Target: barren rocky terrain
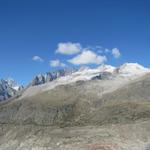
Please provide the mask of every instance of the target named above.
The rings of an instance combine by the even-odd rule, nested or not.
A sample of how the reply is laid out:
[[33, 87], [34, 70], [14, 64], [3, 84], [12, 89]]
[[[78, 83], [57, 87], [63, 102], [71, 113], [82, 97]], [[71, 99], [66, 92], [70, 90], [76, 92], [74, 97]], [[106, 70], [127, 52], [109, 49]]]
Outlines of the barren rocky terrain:
[[68, 127], [63, 128], [57, 127], [44, 126], [28, 125], [1, 125], [0, 132], [0, 149], [7, 149], [11, 150], [13, 149], [22, 150], [27, 150], [32, 149], [37, 150], [41, 149], [42, 150], [150, 150], [150, 125], [149, 121], [141, 121], [139, 122], [134, 122], [134, 124], [120, 124], [100, 126], [96, 126]]
[[124, 78], [113, 80], [109, 79], [103, 80], [80, 81], [65, 85], [60, 85], [50, 90], [37, 92], [39, 93], [29, 96], [19, 96], [10, 101], [6, 101], [0, 104], [0, 149], [9, 150], [17, 149], [20, 150], [28, 149], [55, 150], [150, 150], [150, 74], [147, 74], [127, 82]]

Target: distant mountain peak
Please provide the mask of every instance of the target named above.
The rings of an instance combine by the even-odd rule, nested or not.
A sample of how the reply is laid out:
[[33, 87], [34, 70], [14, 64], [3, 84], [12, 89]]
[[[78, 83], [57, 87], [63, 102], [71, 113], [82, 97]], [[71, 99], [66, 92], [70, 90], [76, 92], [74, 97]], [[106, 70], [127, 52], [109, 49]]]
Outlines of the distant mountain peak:
[[116, 68], [116, 67], [109, 65], [103, 64], [99, 67], [97, 68], [101, 71], [99, 72], [108, 72], [113, 73]]
[[[58, 85], [64, 84], [68, 84], [79, 81], [96, 80], [112, 80], [119, 79], [116, 77], [121, 77], [129, 79], [137, 77], [146, 73], [150, 72], [150, 68], [146, 68], [141, 65], [137, 63], [126, 63], [118, 67], [110, 66], [112, 65], [103, 64], [100, 66], [96, 68], [92, 68], [85, 66], [83, 66], [78, 69], [65, 69], [48, 72], [44, 74], [39, 74], [36, 76], [34, 78], [30, 83], [27, 88], [33, 86], [41, 85], [42, 84], [46, 84], [46, 86], [45, 87], [49, 89], [49, 87], [54, 87]], [[16, 81], [11, 78], [6, 79], [8, 80], [3, 80], [5, 79], [0, 80], [0, 100], [4, 100], [15, 95], [21, 88], [22, 90], [22, 86], [19, 86]], [[51, 82], [55, 80], [58, 80], [55, 82]], [[42, 89], [44, 87], [43, 85]]]
[[119, 67], [132, 67], [141, 68], [145, 68], [143, 66], [137, 63], [127, 63], [129, 62], [125, 63]]
[[75, 70], [70, 69], [66, 70], [68, 69], [61, 69], [63, 70], [59, 70], [45, 73], [46, 74], [40, 74], [34, 77], [35, 78], [31, 81], [30, 85], [32, 85], [33, 86], [42, 84], [50, 82], [64, 76], [72, 74]]
[[[48, 72], [45, 74], [40, 74], [35, 77], [32, 81], [30, 85], [34, 86], [47, 83], [57, 79], [65, 77], [71, 80], [71, 81], [84, 80], [89, 80], [95, 77], [98, 78], [103, 75], [103, 78], [114, 75], [116, 76], [120, 75], [121, 76], [130, 76], [137, 75], [150, 71], [150, 69], [146, 68], [145, 68], [141, 65], [137, 63], [125, 63], [119, 67], [115, 67], [110, 65], [104, 64], [96, 68], [91, 68], [88, 66], [82, 66], [78, 69], [66, 69], [49, 72]], [[67, 79], [66, 83], [68, 81]], [[60, 79], [59, 81], [61, 81]]]
[[13, 96], [19, 91], [23, 89], [23, 86], [18, 85], [16, 81], [14, 79], [10, 78], [9, 78], [5, 80], [3, 79], [0, 80], [0, 101], [3, 100], [5, 100]]
[[137, 63], [126, 63], [124, 64], [119, 67], [118, 68], [118, 73], [126, 75], [135, 75], [147, 72], [149, 72], [150, 70], [149, 68], [146, 68], [141, 65]]
[[19, 90], [20, 85], [12, 78], [8, 78], [7, 80], [6, 78], [6, 82], [7, 82], [9, 86], [16, 90]]

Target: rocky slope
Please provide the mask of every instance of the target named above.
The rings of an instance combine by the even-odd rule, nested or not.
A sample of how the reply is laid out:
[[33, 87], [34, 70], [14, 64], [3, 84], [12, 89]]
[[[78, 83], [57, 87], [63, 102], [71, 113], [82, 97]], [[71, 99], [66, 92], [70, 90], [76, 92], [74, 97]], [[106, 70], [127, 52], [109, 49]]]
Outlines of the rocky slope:
[[29, 86], [19, 97], [7, 102], [0, 103], [0, 149], [24, 149], [42, 149], [71, 150], [69, 149], [78, 150], [150, 150], [150, 137], [149, 133], [150, 129], [150, 74], [149, 70], [137, 64], [125, 64], [118, 68], [113, 68], [109, 66], [104, 66], [96, 69], [84, 68], [65, 76], [60, 77], [50, 82], [36, 86]]
[[[69, 84], [64, 84], [58, 85], [54, 88], [43, 90], [41, 90], [45, 88], [45, 85], [41, 85], [37, 87], [31, 87], [24, 92], [22, 96], [8, 103], [4, 103], [0, 105], [0, 123], [28, 124], [47, 125], [65, 126], [76, 125], [85, 125], [89, 124], [94, 125], [100, 125], [110, 123], [123, 123], [145, 118], [149, 118], [150, 114], [149, 108], [150, 94], [149, 95], [150, 87], [150, 75], [149, 73], [134, 79], [121, 77], [110, 78], [103, 80], [99, 79], [83, 81], [72, 82]], [[29, 95], [29, 91], [34, 93]]]

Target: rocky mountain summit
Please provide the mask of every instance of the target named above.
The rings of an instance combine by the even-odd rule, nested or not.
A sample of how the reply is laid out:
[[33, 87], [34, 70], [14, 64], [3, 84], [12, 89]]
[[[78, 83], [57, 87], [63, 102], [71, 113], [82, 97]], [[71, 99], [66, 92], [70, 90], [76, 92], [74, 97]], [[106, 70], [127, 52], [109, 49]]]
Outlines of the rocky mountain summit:
[[[71, 76], [75, 74], [76, 76], [83, 73], [87, 73], [87, 77], [88, 75], [88, 71], [90, 71], [91, 73], [92, 74], [92, 72], [94, 73], [96, 73], [103, 76], [104, 76], [106, 73], [108, 77], [108, 74], [112, 74], [115, 70], [115, 67], [108, 65], [101, 65], [101, 66], [95, 69], [95, 68], [92, 69], [88, 67], [83, 66], [78, 69], [66, 69], [58, 70], [50, 72], [48, 72], [45, 74], [40, 74], [36, 76], [35, 77], [31, 82], [31, 83], [28, 85], [33, 86], [44, 84], [50, 82], [51, 82], [62, 77], [66, 77]], [[96, 76], [93, 74], [93, 75], [93, 77], [94, 75], [96, 79]]]
[[0, 81], [0, 101], [2, 101], [14, 96], [17, 92], [23, 89], [23, 86], [18, 85], [13, 79], [10, 78], [6, 80], [2, 79]]
[[63, 69], [61, 70], [54, 71], [52, 72], [48, 72], [45, 74], [40, 74], [36, 76], [35, 77], [31, 82], [29, 85], [34, 86], [47, 83], [57, 79], [61, 77], [69, 75], [76, 71], [75, 69]]

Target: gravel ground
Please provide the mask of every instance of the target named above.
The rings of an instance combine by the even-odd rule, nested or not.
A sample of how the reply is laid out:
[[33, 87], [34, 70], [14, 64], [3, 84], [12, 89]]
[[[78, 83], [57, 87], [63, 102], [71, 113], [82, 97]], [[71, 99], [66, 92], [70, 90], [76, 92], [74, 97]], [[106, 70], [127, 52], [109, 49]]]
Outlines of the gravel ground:
[[146, 121], [139, 121], [132, 124], [125, 124], [119, 125], [119, 124], [103, 126], [95, 126], [73, 127], [68, 127], [64, 128], [44, 126], [27, 125], [21, 126], [23, 125], [0, 125], [0, 149], [3, 150], [150, 150], [150, 121], [148, 120]]

